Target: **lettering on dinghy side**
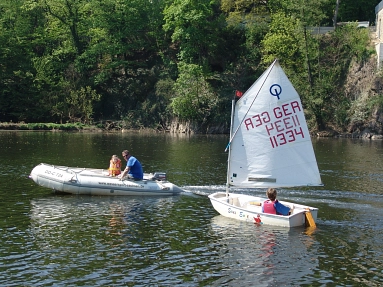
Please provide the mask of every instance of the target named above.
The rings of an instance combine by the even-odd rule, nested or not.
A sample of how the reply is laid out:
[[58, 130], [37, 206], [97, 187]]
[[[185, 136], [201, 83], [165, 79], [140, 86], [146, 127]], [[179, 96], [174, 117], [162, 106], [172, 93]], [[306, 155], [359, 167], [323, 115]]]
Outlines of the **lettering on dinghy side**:
[[112, 183], [98, 182], [99, 185], [115, 186], [120, 187], [131, 187], [140, 188], [144, 188], [144, 186], [142, 185], [134, 185], [128, 184], [116, 183]]
[[[245, 212], [242, 211], [239, 211], [238, 216], [241, 218], [249, 218], [249, 214], [248, 216]], [[229, 207], [228, 209], [228, 213], [231, 214], [235, 214], [236, 216], [237, 212]]]
[[43, 173], [48, 174], [59, 178], [63, 177], [63, 174], [49, 170], [45, 170], [45, 172]]

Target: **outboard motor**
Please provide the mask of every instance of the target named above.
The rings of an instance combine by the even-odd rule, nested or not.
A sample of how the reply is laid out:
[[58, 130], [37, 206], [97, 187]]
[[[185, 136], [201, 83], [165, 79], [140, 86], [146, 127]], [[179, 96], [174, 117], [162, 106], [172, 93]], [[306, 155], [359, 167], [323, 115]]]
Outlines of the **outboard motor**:
[[153, 176], [153, 180], [166, 181], [166, 173], [162, 172], [155, 172]]

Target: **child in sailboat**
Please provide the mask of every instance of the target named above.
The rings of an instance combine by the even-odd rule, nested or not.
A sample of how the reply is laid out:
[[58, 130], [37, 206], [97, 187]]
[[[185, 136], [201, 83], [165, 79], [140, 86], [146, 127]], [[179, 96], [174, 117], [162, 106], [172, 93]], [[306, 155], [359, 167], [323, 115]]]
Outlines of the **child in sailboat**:
[[110, 165], [108, 170], [109, 172], [108, 176], [116, 176], [120, 174], [121, 172], [121, 161], [118, 157], [117, 155], [113, 155], [110, 161]]
[[266, 193], [268, 200], [264, 201], [262, 205], [262, 212], [265, 213], [281, 215], [287, 215], [291, 212], [290, 207], [286, 206], [282, 204], [276, 199], [277, 195], [277, 190], [273, 188], [269, 188]]

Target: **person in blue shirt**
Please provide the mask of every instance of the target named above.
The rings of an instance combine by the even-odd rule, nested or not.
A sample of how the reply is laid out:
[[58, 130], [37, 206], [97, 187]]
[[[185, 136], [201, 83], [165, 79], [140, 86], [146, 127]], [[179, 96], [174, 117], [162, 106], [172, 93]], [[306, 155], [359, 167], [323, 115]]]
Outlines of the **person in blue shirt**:
[[121, 173], [120, 180], [122, 180], [126, 175], [129, 179], [138, 180], [142, 180], [143, 178], [143, 169], [141, 164], [135, 157], [130, 154], [128, 150], [124, 150], [123, 152], [122, 150], [122, 155], [127, 162], [126, 168], [125, 169], [122, 174]]

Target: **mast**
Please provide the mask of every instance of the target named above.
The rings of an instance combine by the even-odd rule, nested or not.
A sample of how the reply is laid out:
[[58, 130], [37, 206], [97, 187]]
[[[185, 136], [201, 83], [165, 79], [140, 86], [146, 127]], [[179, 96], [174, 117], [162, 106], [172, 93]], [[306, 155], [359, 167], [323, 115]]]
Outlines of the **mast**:
[[230, 140], [225, 150], [225, 153], [228, 149], [228, 160], [227, 173], [226, 192], [226, 197], [230, 196], [229, 195], [230, 183], [230, 174], [229, 176], [230, 168], [230, 162], [231, 148], [231, 144], [233, 129], [234, 114], [235, 104], [235, 95], [234, 98], [232, 100], [232, 109], [231, 114], [230, 133]]
[[[246, 113], [245, 114], [234, 132], [233, 133], [234, 115], [234, 106], [232, 106], [232, 116], [231, 121], [230, 138], [229, 142], [225, 150], [225, 152], [226, 152], [228, 148], [229, 148], [234, 137], [237, 133], [251, 108], [255, 101], [265, 82], [273, 67], [278, 60], [279, 59], [275, 59], [268, 69], [268, 70], [265, 71], [259, 79], [255, 82], [254, 81], [253, 85], [248, 89], [251, 90], [261, 77], [266, 74], [266, 78], [263, 81], [259, 90], [249, 106]], [[245, 95], [247, 92], [246, 90]], [[267, 74], [265, 73], [268, 72]]]

